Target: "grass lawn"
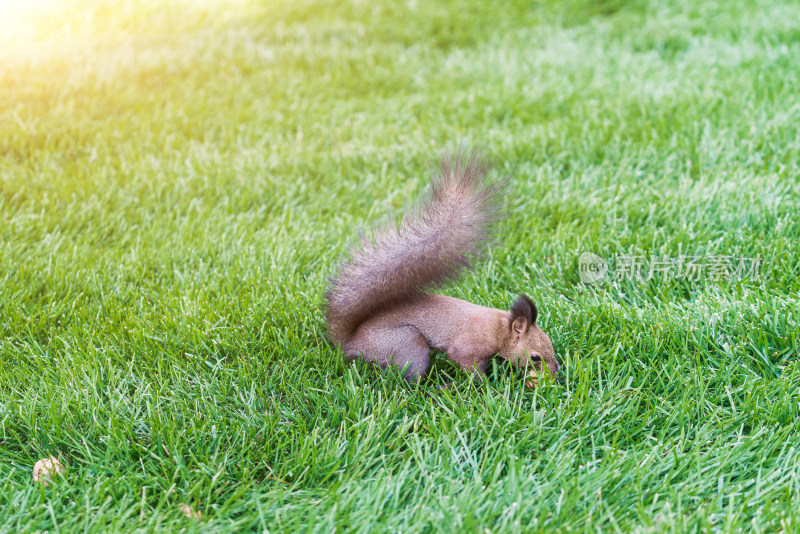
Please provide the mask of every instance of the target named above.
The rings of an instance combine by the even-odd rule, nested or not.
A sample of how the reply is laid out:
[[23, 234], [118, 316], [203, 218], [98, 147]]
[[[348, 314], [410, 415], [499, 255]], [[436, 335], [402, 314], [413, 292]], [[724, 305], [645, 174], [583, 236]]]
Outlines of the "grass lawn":
[[[584, 532], [800, 531], [800, 6], [797, 2], [580, 0], [505, 3], [337, 0], [112, 2], [69, 0], [11, 16], [0, 6], [0, 77], [0, 531], [201, 531]], [[440, 151], [461, 144], [483, 147], [510, 182], [507, 217], [486, 260], [443, 293], [506, 309], [518, 291], [530, 293], [564, 366], [564, 382], [525, 390], [522, 376], [500, 361], [480, 386], [440, 355], [426, 381], [412, 388], [397, 374], [347, 362], [325, 339], [323, 295], [338, 258], [370, 220], [396, 214], [423, 190]], [[68, 468], [64, 479], [47, 487], [31, 482], [33, 464], [52, 454]], [[581, 282], [579, 257], [586, 251], [608, 261], [611, 274], [593, 285]], [[704, 267], [684, 276], [647, 269], [687, 258]], [[751, 269], [722, 277], [710, 272], [723, 258]], [[643, 277], [621, 276], [632, 257], [643, 263]]]

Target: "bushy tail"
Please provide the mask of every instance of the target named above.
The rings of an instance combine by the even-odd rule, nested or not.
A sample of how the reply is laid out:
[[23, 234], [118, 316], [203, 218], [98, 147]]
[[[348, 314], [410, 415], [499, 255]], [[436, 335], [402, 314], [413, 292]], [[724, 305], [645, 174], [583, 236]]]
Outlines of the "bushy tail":
[[502, 181], [487, 181], [488, 166], [483, 158], [475, 154], [458, 153], [444, 156], [433, 179], [430, 194], [416, 211], [405, 215], [399, 227], [392, 223], [374, 231], [374, 239], [362, 238], [362, 243], [340, 267], [336, 276], [331, 280], [327, 298], [327, 315], [332, 342], [344, 343], [366, 318], [419, 295], [423, 290], [454, 278], [462, 269], [467, 268], [490, 237], [501, 200]]

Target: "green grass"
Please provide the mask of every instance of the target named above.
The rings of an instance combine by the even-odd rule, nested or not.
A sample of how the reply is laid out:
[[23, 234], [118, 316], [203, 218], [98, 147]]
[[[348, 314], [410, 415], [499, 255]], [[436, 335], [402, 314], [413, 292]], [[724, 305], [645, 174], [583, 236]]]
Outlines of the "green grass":
[[[793, 2], [587, 1], [486, 4], [475, 2], [328, 2], [86, 3], [47, 7], [22, 39], [0, 33], [0, 467], [0, 531], [269, 530], [436, 532], [583, 531], [589, 532], [796, 531], [800, 528], [800, 95], [800, 6]], [[486, 262], [444, 292], [485, 305], [507, 307], [518, 290], [531, 294], [565, 367], [565, 382], [526, 391], [520, 376], [500, 362], [480, 387], [440, 356], [426, 382], [409, 388], [398, 375], [347, 362], [326, 342], [322, 302], [327, 278], [358, 228], [405, 207], [423, 189], [440, 150], [460, 144], [483, 146], [511, 182], [508, 216]], [[761, 257], [760, 277], [580, 283], [577, 257], [586, 250], [611, 260], [614, 269], [622, 255]], [[52, 453], [69, 467], [64, 480], [47, 488], [31, 483], [32, 465]], [[183, 517], [180, 502], [202, 512], [202, 519]], [[452, 377], [453, 388], [439, 393], [435, 387]]]

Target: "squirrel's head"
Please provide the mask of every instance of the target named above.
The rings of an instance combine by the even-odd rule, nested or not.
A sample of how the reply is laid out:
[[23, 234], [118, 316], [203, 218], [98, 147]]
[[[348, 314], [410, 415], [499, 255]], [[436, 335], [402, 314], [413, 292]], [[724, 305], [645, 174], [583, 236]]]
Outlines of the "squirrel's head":
[[556, 358], [551, 340], [536, 324], [538, 312], [533, 302], [526, 295], [521, 294], [512, 305], [507, 327], [508, 331], [499, 355], [517, 367], [528, 369], [531, 380], [525, 381], [528, 386], [539, 384], [537, 379], [546, 375], [545, 367], [554, 378], [558, 375], [560, 365]]

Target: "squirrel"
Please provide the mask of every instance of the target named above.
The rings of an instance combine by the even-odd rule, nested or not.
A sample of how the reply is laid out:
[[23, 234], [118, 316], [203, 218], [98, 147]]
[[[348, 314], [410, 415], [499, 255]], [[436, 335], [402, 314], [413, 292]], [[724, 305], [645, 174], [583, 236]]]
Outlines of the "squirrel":
[[431, 366], [430, 349], [442, 351], [463, 369], [471, 371], [482, 381], [489, 362], [496, 355], [529, 372], [528, 387], [536, 386], [545, 369], [555, 378], [560, 368], [550, 338], [537, 326], [538, 309], [526, 295], [520, 294], [508, 311], [480, 306], [467, 301], [425, 291], [455, 279], [462, 270], [470, 267], [489, 240], [498, 219], [504, 186], [502, 181], [488, 179], [489, 166], [481, 155], [462, 152], [444, 154], [431, 183], [430, 192], [417, 209], [405, 214], [399, 226], [392, 222], [374, 229], [372, 240], [361, 233], [361, 242], [340, 265], [326, 293], [329, 336], [349, 360], [360, 358], [381, 366], [396, 365], [410, 384], [421, 380]]

